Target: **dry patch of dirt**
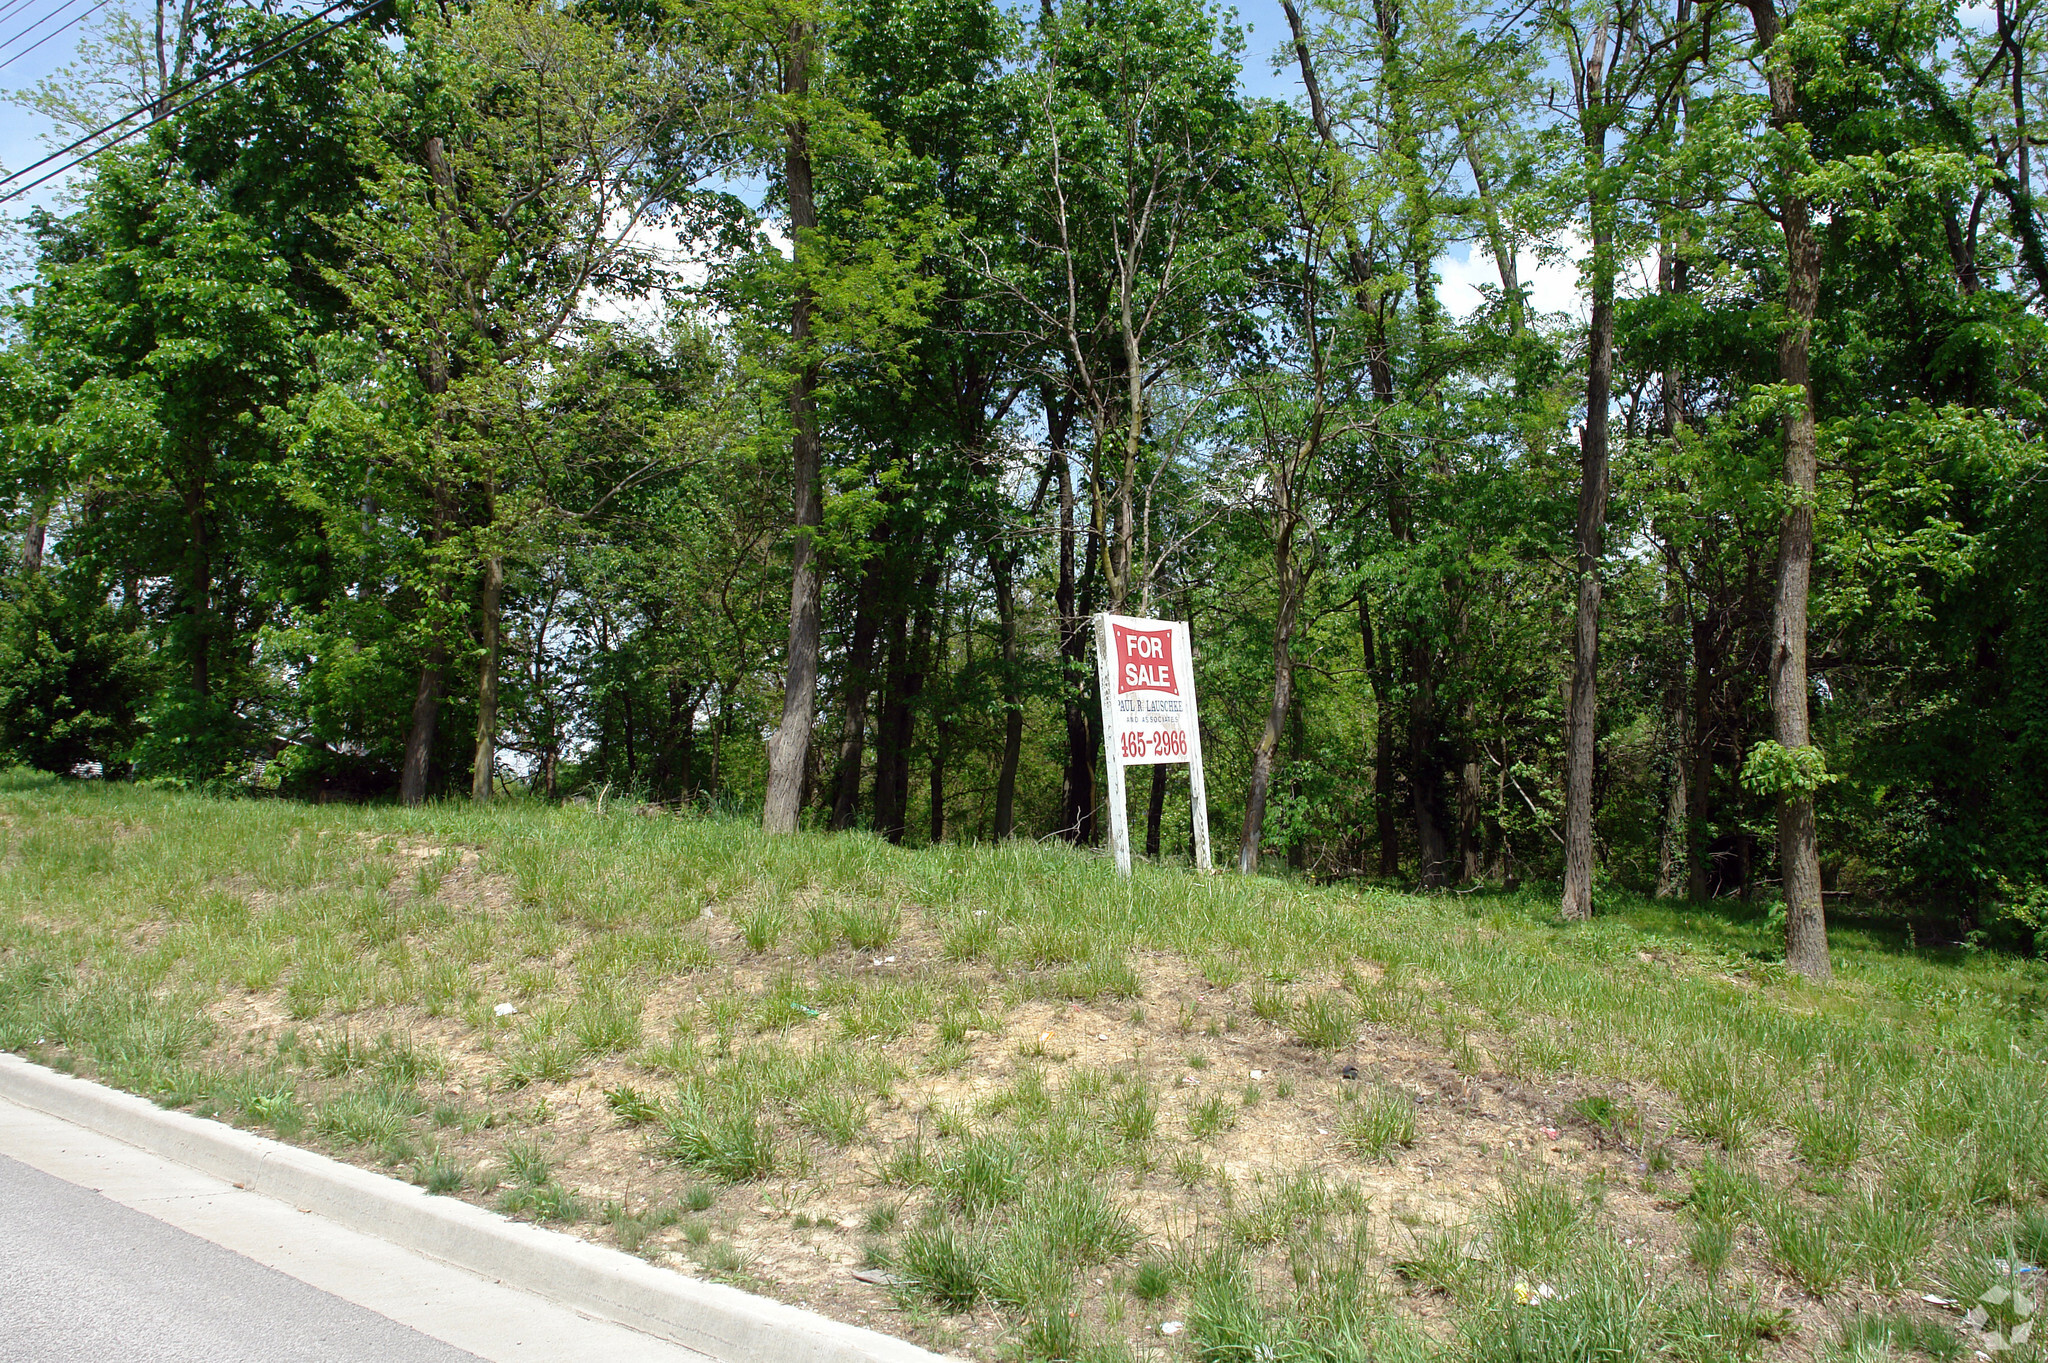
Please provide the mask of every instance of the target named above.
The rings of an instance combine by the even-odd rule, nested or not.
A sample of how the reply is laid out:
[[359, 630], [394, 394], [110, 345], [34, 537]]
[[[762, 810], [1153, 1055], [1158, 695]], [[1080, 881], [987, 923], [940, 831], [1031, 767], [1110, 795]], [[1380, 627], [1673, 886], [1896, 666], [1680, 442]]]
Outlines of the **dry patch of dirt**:
[[[708, 996], [759, 1000], [779, 977], [932, 983], [968, 992], [1001, 1023], [948, 1048], [928, 1020], [898, 1039], [848, 1042], [834, 1009], [758, 1035], [743, 1025], [733, 1045], [776, 1044], [800, 1054], [829, 1043], [872, 1049], [904, 1074], [869, 1108], [865, 1130], [843, 1150], [783, 1124], [787, 1171], [758, 1182], [713, 1184], [661, 1155], [652, 1128], [621, 1121], [605, 1094], [628, 1086], [657, 1099], [672, 1090], [665, 1076], [622, 1055], [580, 1059], [569, 1078], [507, 1087], [506, 1061], [530, 1004], [491, 1031], [405, 1005], [295, 1023], [280, 989], [221, 998], [209, 1011], [219, 1028], [217, 1064], [276, 1054], [278, 1046], [398, 1036], [443, 1058], [442, 1072], [419, 1086], [440, 1124], [418, 1123], [420, 1137], [473, 1174], [464, 1199], [491, 1206], [514, 1141], [544, 1147], [558, 1180], [591, 1214], [560, 1228], [605, 1244], [620, 1238], [598, 1211], [608, 1202], [633, 1213], [681, 1205], [693, 1190], [709, 1189], [710, 1206], [650, 1232], [632, 1248], [655, 1263], [703, 1273], [702, 1225], [732, 1251], [718, 1276], [843, 1320], [869, 1324], [975, 1357], [990, 1357], [1013, 1325], [990, 1307], [948, 1317], [904, 1309], [883, 1275], [866, 1270], [869, 1215], [896, 1204], [906, 1225], [925, 1195], [887, 1183], [882, 1167], [905, 1142], [938, 1140], [1034, 1071], [1053, 1089], [1082, 1071], [1141, 1078], [1157, 1099], [1158, 1123], [1145, 1167], [1115, 1174], [1117, 1193], [1154, 1246], [1216, 1231], [1236, 1205], [1303, 1169], [1355, 1186], [1367, 1196], [1388, 1270], [1436, 1227], [1479, 1226], [1506, 1179], [1548, 1175], [1597, 1197], [1608, 1225], [1676, 1273], [1682, 1255], [1672, 1182], [1645, 1163], [1652, 1141], [1688, 1165], [1701, 1153], [1670, 1137], [1658, 1092], [1513, 1076], [1494, 1061], [1508, 1039], [1473, 1035], [1460, 1055], [1390, 1027], [1361, 1026], [1354, 1044], [1330, 1053], [1305, 1047], [1285, 1025], [1254, 1016], [1250, 982], [1217, 987], [1187, 961], [1159, 952], [1133, 958], [1143, 988], [1138, 999], [1017, 998], [993, 968], [945, 959], [938, 934], [906, 911], [898, 936], [881, 951], [753, 954], [726, 913], [707, 918], [714, 967], [660, 981], [645, 998], [642, 1033], [656, 1042], [678, 1018], [700, 1017]], [[1377, 1087], [1401, 1090], [1415, 1099], [1415, 1141], [1375, 1160], [1343, 1147], [1339, 1132], [1360, 1091]], [[465, 848], [450, 869], [447, 850], [384, 840], [384, 854], [444, 869], [437, 894], [476, 911], [503, 913], [512, 892]], [[1643, 1117], [1634, 1139], [1586, 1120], [1572, 1103], [1597, 1093]], [[1156, 1327], [1185, 1308], [1172, 1300], [1156, 1307], [1128, 1303], [1125, 1326], [1134, 1340], [1164, 1343]], [[390, 1169], [376, 1150], [325, 1140], [310, 1128], [300, 1139], [367, 1167]], [[299, 1087], [308, 1110], [355, 1080], [307, 1075]], [[1769, 1294], [1815, 1329], [1827, 1320], [1818, 1305], [1774, 1286]], [[1426, 1321], [1443, 1315], [1439, 1296], [1406, 1284], [1410, 1308]], [[1220, 1099], [1228, 1119], [1203, 1136], [1191, 1129], [1201, 1105]], [[1112, 1269], [1092, 1274], [1097, 1295], [1114, 1291]], [[581, 942], [558, 951], [555, 964], [570, 966]]]

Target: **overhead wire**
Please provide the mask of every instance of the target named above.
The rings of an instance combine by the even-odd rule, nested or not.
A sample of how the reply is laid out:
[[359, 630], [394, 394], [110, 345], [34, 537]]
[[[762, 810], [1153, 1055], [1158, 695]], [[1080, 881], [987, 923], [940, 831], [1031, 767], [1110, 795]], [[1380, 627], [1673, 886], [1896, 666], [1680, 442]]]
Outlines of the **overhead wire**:
[[228, 88], [310, 42], [373, 10], [387, 0], [371, 0], [287, 47], [268, 53], [233, 76], [157, 114], [159, 106], [188, 92], [234, 66], [246, 62], [349, 4], [351, 0], [334, 0], [323, 9], [243, 53], [221, 59], [166, 92], [162, 96], [112, 120], [38, 160], [0, 178], [0, 189], [74, 152], [138, 118], [155, 115], [149, 123], [125, 132], [62, 165], [0, 196], [1, 205], [138, 134], [159, 121]]
[[4, 22], [18, 14], [30, 4], [32, 0], [5, 0], [5, 3], [0, 3], [0, 22]]
[[63, 0], [41, 16], [4, 39], [0, 39], [0, 51], [4, 51], [58, 17], [66, 11], [75, 7], [83, 0]]
[[35, 43], [0, 62], [1, 71], [40, 47], [75, 26], [107, 6], [113, 0], [99, 0], [91, 8], [76, 16], [58, 28], [40, 38]]

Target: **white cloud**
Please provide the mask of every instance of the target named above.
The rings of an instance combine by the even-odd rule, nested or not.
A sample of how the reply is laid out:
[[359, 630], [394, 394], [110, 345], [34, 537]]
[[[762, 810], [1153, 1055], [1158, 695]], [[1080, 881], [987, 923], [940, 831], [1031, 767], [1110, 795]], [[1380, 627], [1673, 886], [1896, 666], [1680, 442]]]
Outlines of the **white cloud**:
[[[1534, 312], [1564, 313], [1579, 321], [1587, 317], [1587, 305], [1578, 288], [1578, 262], [1584, 255], [1584, 242], [1574, 234], [1567, 239], [1568, 259], [1545, 262], [1529, 252], [1517, 252], [1517, 273]], [[1454, 317], [1462, 319], [1476, 311], [1483, 303], [1482, 285], [1499, 291], [1499, 271], [1491, 252], [1471, 243], [1462, 243], [1437, 260], [1439, 303]]]
[[[672, 288], [678, 291], [703, 285], [709, 274], [705, 261], [679, 243], [673, 226], [660, 222], [641, 222], [626, 234], [626, 243], [655, 261], [661, 282], [649, 294], [638, 298], [594, 293], [585, 300], [584, 314], [595, 320], [621, 324], [647, 335], [657, 335], [666, 323]], [[787, 259], [793, 257], [793, 244], [783, 228], [770, 220], [759, 224], [768, 241]]]
[[[1536, 313], [1562, 314], [1579, 325], [1589, 321], [1590, 305], [1581, 287], [1580, 268], [1589, 251], [1589, 244], [1576, 232], [1568, 231], [1562, 239], [1562, 258], [1553, 254], [1546, 260], [1526, 251], [1517, 253], [1517, 275], [1527, 296], [1530, 309]], [[1462, 320], [1476, 311], [1484, 302], [1481, 286], [1498, 291], [1501, 283], [1492, 253], [1477, 245], [1464, 242], [1437, 259], [1439, 303], [1454, 317]], [[1624, 296], [1653, 292], [1656, 286], [1657, 258], [1654, 250], [1621, 264], [1616, 288]]]

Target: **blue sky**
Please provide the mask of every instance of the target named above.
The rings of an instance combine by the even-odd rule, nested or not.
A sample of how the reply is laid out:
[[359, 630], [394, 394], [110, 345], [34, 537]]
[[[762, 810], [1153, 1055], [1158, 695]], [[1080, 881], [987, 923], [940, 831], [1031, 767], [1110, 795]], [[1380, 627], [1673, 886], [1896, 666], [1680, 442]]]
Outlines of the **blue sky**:
[[[50, 128], [38, 115], [13, 102], [11, 97], [75, 59], [78, 38], [87, 24], [75, 25], [26, 54], [23, 50], [93, 3], [85, 0], [30, 0], [17, 12], [0, 21], [0, 42], [33, 28], [20, 43], [0, 47], [0, 63], [19, 58], [0, 71], [0, 88], [10, 98], [0, 105], [0, 165], [10, 171], [41, 159], [51, 148], [44, 139]], [[1243, 72], [1244, 87], [1250, 94], [1288, 100], [1298, 98], [1302, 86], [1290, 55], [1282, 51], [1289, 42], [1289, 28], [1278, 0], [1241, 0], [1236, 6], [1236, 21], [1247, 30]], [[1444, 303], [1456, 314], [1467, 312], [1479, 297], [1471, 285], [1496, 279], [1490, 261], [1460, 245], [1439, 262]], [[1576, 310], [1575, 290], [1569, 272], [1539, 269], [1533, 260], [1523, 262], [1523, 277], [1532, 281], [1538, 308]], [[33, 205], [53, 204], [62, 181], [53, 181], [0, 209], [0, 214], [15, 216]], [[35, 29], [38, 20], [61, 9], [54, 24]]]
[[[12, 102], [11, 97], [75, 59], [78, 37], [93, 21], [71, 27], [23, 56], [23, 50], [90, 6], [94, 0], [71, 0], [53, 22], [36, 29], [37, 22], [66, 4], [66, 0], [31, 0], [0, 23], [0, 40], [33, 28], [20, 42], [0, 49], [0, 63], [16, 55], [20, 58], [0, 71], [0, 88], [11, 98], [0, 109], [0, 165], [10, 171], [40, 159], [50, 149], [42, 140], [49, 127], [41, 117]], [[1275, 47], [1286, 41], [1288, 31], [1284, 14], [1276, 0], [1247, 0], [1238, 6], [1239, 22], [1253, 30], [1248, 36], [1245, 75], [1246, 88], [1255, 94], [1291, 99], [1300, 89], [1291, 66], [1276, 78], [1269, 58]], [[30, 203], [48, 203], [56, 186], [54, 182], [26, 199], [7, 205], [7, 211], [17, 212]]]

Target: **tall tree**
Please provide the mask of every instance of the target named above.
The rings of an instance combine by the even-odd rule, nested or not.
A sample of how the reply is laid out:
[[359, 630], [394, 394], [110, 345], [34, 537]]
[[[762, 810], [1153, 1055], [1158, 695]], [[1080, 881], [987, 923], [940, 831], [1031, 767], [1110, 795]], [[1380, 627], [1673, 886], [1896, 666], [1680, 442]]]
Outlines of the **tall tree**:
[[1584, 420], [1580, 440], [1580, 486], [1574, 539], [1575, 602], [1567, 724], [1565, 788], [1565, 868], [1561, 912], [1567, 920], [1592, 916], [1593, 844], [1593, 780], [1597, 734], [1597, 696], [1602, 563], [1610, 477], [1609, 430], [1612, 389], [1616, 256], [1616, 191], [1607, 146], [1609, 129], [1618, 119], [1627, 63], [1625, 51], [1635, 35], [1636, 17], [1626, 0], [1608, 10], [1604, 4], [1590, 16], [1590, 33], [1581, 34], [1577, 16], [1566, 10], [1557, 17], [1571, 69], [1580, 135], [1584, 201], [1589, 229], [1590, 302]]
[[1801, 119], [1798, 56], [1794, 46], [1781, 43], [1785, 30], [1774, 0], [1750, 0], [1749, 7], [1769, 93], [1771, 134], [1766, 187], [1783, 240], [1785, 276], [1784, 318], [1777, 346], [1778, 382], [1788, 390], [1780, 416], [1785, 506], [1780, 523], [1770, 637], [1769, 692], [1775, 747], [1764, 756], [1778, 799], [1779, 858], [1786, 911], [1787, 968], [1818, 983], [1830, 979], [1814, 797], [1822, 770], [1812, 739], [1807, 659], [1809, 602], [1814, 556], [1813, 502], [1818, 468], [1815, 397], [1809, 357], [1821, 283], [1822, 253], [1804, 180], [1809, 163]]

